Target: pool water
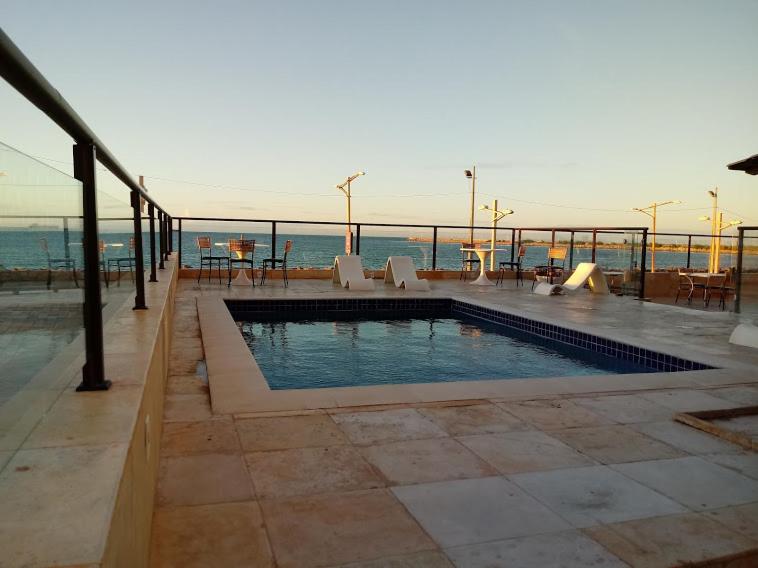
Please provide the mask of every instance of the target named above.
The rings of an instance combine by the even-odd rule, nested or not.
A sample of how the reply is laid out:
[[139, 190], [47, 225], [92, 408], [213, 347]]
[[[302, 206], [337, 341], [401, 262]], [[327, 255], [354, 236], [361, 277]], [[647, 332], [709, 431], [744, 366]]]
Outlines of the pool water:
[[244, 338], [272, 389], [293, 389], [520, 378], [577, 376], [648, 372], [655, 372], [651, 368], [530, 334], [501, 325], [463, 316], [419, 319], [388, 319], [380, 320], [354, 319], [335, 321], [287, 321], [241, 322]]

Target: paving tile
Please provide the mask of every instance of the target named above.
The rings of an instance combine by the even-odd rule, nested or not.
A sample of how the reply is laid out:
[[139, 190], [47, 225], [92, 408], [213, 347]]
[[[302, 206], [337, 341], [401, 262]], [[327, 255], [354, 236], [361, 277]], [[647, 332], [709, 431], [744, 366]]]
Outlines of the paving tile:
[[712, 395], [705, 391], [690, 389], [676, 389], [676, 390], [642, 393], [640, 396], [648, 400], [677, 412], [712, 410], [731, 408], [735, 406], [732, 402], [723, 399]]
[[448, 434], [438, 426], [413, 409], [398, 409], [394, 410], [333, 414], [332, 418], [342, 429], [353, 443], [362, 445], [411, 439], [418, 439], [444, 437]]
[[551, 435], [559, 439], [568, 445], [602, 463], [620, 463], [685, 456], [682, 451], [648, 437], [626, 426], [616, 425], [551, 431]]
[[526, 473], [509, 476], [515, 483], [566, 519], [575, 527], [582, 528], [601, 523], [611, 523], [634, 519], [677, 513], [687, 511], [681, 505], [622, 475], [606, 466], [592, 466], [590, 467], [543, 472]]
[[711, 421], [713, 425], [729, 431], [740, 433], [750, 438], [758, 439], [758, 415], [751, 415], [747, 416], [737, 416], [733, 418], [723, 419], [715, 419]]
[[431, 407], [418, 409], [419, 413], [430, 419], [452, 436], [505, 432], [530, 429], [524, 422], [494, 405], [488, 403], [482, 404], [459, 406]]
[[685, 514], [631, 521], [589, 528], [585, 532], [613, 553], [636, 568], [655, 568], [681, 565], [736, 553], [749, 549], [754, 545], [749, 539], [724, 527], [702, 515], [689, 513]]
[[205, 568], [209, 566], [250, 566], [261, 567], [274, 566], [259, 508], [255, 502], [240, 502], [159, 509], [155, 511], [151, 549], [151, 566], [158, 568]]
[[172, 357], [169, 364], [172, 373], [181, 374], [192, 374], [196, 372], [199, 359], [199, 357]]
[[166, 390], [166, 395], [177, 394], [204, 394], [208, 397], [209, 389], [209, 385], [198, 376], [190, 373], [190, 375], [169, 375]]
[[343, 445], [348, 443], [346, 436], [327, 414], [311, 414], [300, 416], [293, 416], [271, 417], [248, 419], [237, 419], [235, 423], [243, 449], [247, 451], [261, 451], [266, 450]]
[[713, 462], [738, 472], [746, 476], [754, 479], [758, 479], [758, 453], [745, 451], [740, 453], [718, 454], [714, 454], [702, 456], [706, 460]]
[[661, 421], [671, 419], [674, 413], [672, 410], [657, 404], [638, 395], [613, 395], [594, 398], [584, 398], [572, 399], [575, 403], [592, 411], [608, 419], [624, 424], [642, 422]]
[[56, 401], [29, 436], [24, 445], [29, 448], [94, 445], [129, 441], [134, 422], [135, 409], [138, 405], [142, 392], [140, 388], [133, 387], [119, 388], [115, 387], [106, 393], [102, 392], [65, 392]]
[[758, 503], [751, 503], [744, 505], [734, 506], [717, 509], [703, 513], [705, 515], [732, 530], [754, 540], [758, 544]]
[[399, 487], [391, 489], [428, 533], [443, 547], [450, 547], [561, 530], [569, 528], [566, 522], [509, 481], [501, 477], [439, 482]]
[[726, 506], [758, 501], [758, 481], [749, 478], [698, 457], [687, 457], [675, 459], [614, 465], [614, 469], [679, 502], [694, 510], [712, 509]]
[[587, 457], [582, 455], [564, 443], [540, 431], [516, 432], [460, 437], [459, 441], [502, 473], [513, 473], [574, 467], [596, 463]]
[[518, 417], [543, 430], [551, 430], [571, 428], [599, 426], [609, 424], [615, 424], [612, 420], [590, 411], [570, 400], [562, 399], [552, 399], [550, 400], [539, 400], [499, 403], [499, 406]]
[[589, 566], [600, 568], [624, 568], [628, 565], [600, 545], [578, 531], [572, 530], [562, 532], [503, 540], [448, 549], [445, 551], [458, 568], [491, 568], [495, 567], [544, 568], [558, 567], [565, 568], [585, 568]]
[[413, 440], [364, 447], [361, 451], [365, 458], [378, 469], [391, 484], [407, 484], [446, 480], [482, 477], [496, 475], [497, 471], [454, 439], [446, 438]]
[[158, 506], [175, 505], [192, 505], [249, 500], [254, 497], [250, 478], [241, 455], [231, 454], [198, 454], [186, 456], [165, 457], [161, 460], [157, 496]]
[[730, 402], [736, 407], [741, 406], [754, 406], [758, 405], [758, 387], [744, 386], [728, 387], [709, 390], [708, 393], [714, 396], [721, 398]]
[[386, 557], [379, 559], [346, 564], [334, 568], [454, 568], [454, 566], [442, 552], [436, 551], [427, 551], [409, 555]]
[[644, 423], [633, 425], [634, 429], [652, 438], [659, 440], [679, 449], [692, 454], [723, 453], [739, 453], [742, 449], [739, 445], [732, 444], [720, 438], [678, 422], [671, 421]]
[[[92, 535], [104, 535], [103, 528], [109, 524], [112, 503], [111, 498], [104, 497], [116, 495], [116, 482], [122, 470], [127, 451], [126, 443], [104, 446], [90, 446], [18, 450], [0, 474], [0, 566], [63, 566], [80, 562], [84, 559], [97, 559], [101, 551], [101, 541]], [[76, 522], [60, 522], [61, 519], [76, 519]]]
[[209, 420], [213, 417], [211, 410], [209, 396], [206, 394], [177, 394], [175, 395], [167, 395], [165, 398], [163, 418], [164, 422], [183, 422]]
[[262, 498], [275, 498], [322, 493], [376, 488], [384, 485], [371, 467], [356, 449], [349, 446], [336, 446], [323, 448], [301, 448], [252, 453], [246, 454], [246, 460], [257, 494]]
[[262, 507], [272, 548], [280, 568], [304, 568], [320, 566], [330, 566], [391, 556], [396, 556], [434, 549], [435, 545], [403, 507], [386, 489], [263, 501]]
[[161, 445], [161, 456], [169, 456], [184, 455], [198, 453], [232, 453], [241, 451], [236, 431], [232, 419], [216, 419], [197, 422], [169, 422], [164, 424]]

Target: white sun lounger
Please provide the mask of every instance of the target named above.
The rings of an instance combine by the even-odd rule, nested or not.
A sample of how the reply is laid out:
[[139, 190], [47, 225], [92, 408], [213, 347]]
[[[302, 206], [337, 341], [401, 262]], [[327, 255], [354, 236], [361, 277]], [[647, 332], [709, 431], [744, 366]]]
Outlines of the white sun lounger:
[[386, 266], [384, 282], [387, 283], [393, 282], [397, 288], [403, 287], [407, 290], [430, 291], [430, 286], [427, 279], [418, 279], [415, 267], [412, 258], [407, 256], [389, 256]]
[[758, 348], [758, 326], [748, 323], [743, 323], [738, 325], [737, 325], [730, 336], [729, 342], [733, 344], [754, 348]]
[[333, 283], [339, 283], [343, 287], [353, 290], [374, 290], [374, 280], [365, 278], [361, 261], [361, 257], [356, 255], [349, 256], [336, 256], [333, 269]]
[[534, 290], [534, 294], [549, 295], [556, 295], [568, 292], [573, 292], [582, 288], [587, 282], [592, 292], [598, 294], [609, 294], [610, 292], [604, 274], [598, 265], [594, 263], [580, 263], [576, 268], [571, 277], [562, 284], [551, 284], [544, 282], [539, 283]]

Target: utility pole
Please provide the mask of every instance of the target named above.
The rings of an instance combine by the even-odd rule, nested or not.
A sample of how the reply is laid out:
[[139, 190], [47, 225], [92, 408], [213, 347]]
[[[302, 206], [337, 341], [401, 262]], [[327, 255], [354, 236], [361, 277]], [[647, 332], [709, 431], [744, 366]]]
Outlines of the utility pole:
[[[651, 272], [655, 272], [656, 244], [657, 220], [657, 208], [663, 206], [673, 204], [681, 204], [681, 200], [668, 200], [670, 201], [655, 202], [648, 206], [643, 208], [634, 208], [631, 210], [645, 214], [652, 218], [652, 222], [651, 263]], [[644, 271], [646, 267], [642, 266], [641, 269]]]

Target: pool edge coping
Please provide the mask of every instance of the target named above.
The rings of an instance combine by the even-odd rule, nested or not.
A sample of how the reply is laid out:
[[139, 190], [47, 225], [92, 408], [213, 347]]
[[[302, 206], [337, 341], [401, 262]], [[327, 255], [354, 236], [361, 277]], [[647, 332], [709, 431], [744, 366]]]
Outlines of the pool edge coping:
[[[199, 297], [196, 302], [208, 372], [212, 409], [214, 414], [240, 414], [264, 412], [310, 410], [395, 404], [411, 404], [500, 398], [512, 400], [533, 398], [579, 396], [677, 388], [701, 388], [709, 386], [758, 382], [740, 369], [728, 368], [689, 371], [625, 374], [623, 383], [619, 382], [618, 375], [594, 375], [590, 376], [517, 379], [504, 380], [500, 379], [469, 381], [281, 390], [272, 390], [254, 359], [222, 297]], [[471, 303], [469, 298], [460, 300]]]

